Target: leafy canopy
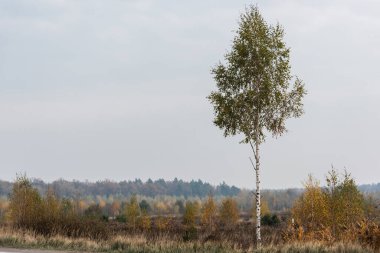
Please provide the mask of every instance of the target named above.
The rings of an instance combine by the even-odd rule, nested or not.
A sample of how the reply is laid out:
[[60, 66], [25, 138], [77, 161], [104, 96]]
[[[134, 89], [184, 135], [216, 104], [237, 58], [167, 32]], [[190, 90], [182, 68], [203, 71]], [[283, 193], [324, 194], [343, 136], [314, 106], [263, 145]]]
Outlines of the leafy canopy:
[[285, 120], [291, 117], [300, 117], [303, 113], [302, 97], [306, 94], [303, 82], [290, 74], [289, 49], [283, 41], [284, 31], [280, 25], [273, 26], [267, 24], [255, 6], [250, 6], [241, 16], [238, 29], [234, 38], [232, 48], [225, 56], [225, 64], [219, 63], [211, 70], [217, 85], [218, 91], [212, 92], [208, 97], [214, 107], [215, 115], [214, 123], [223, 130], [225, 136], [240, 134], [244, 134], [244, 144], [252, 141], [260, 143], [265, 140], [265, 129], [274, 136], [278, 136], [286, 131]]

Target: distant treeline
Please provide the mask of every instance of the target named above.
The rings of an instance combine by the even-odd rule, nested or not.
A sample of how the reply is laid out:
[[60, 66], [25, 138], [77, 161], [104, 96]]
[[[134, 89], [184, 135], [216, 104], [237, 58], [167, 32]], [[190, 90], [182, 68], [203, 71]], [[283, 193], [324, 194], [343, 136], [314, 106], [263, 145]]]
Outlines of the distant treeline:
[[[172, 196], [186, 199], [192, 197], [204, 198], [210, 195], [224, 197], [236, 197], [242, 210], [247, 210], [251, 208], [253, 195], [248, 190], [239, 188], [235, 186], [230, 186], [225, 183], [215, 186], [200, 180], [187, 182], [182, 180], [175, 179], [171, 181], [160, 179], [154, 181], [149, 179], [145, 182], [139, 179], [132, 181], [126, 181], [116, 182], [108, 180], [93, 182], [67, 181], [62, 179], [50, 183], [46, 183], [39, 179], [32, 179], [32, 184], [41, 194], [45, 194], [49, 186], [59, 198], [79, 199], [87, 198], [94, 199], [98, 196], [105, 198], [111, 197], [121, 199], [128, 198], [133, 195], [138, 195], [153, 198], [157, 196]], [[303, 190], [301, 189], [285, 189], [283, 190], [263, 190], [263, 197], [268, 203], [271, 210], [286, 210], [291, 207], [295, 199], [299, 197]], [[374, 195], [372, 196], [380, 200], [380, 183], [376, 184], [359, 185], [359, 190], [365, 194]], [[13, 183], [0, 180], [0, 196], [7, 197], [11, 191]]]
[[[237, 196], [242, 191], [238, 187], [230, 186], [223, 182], [222, 184], [215, 186], [200, 180], [187, 182], [176, 178], [170, 182], [163, 179], [159, 179], [154, 181], [150, 179], [145, 182], [139, 179], [132, 181], [126, 181], [116, 182], [108, 180], [93, 182], [67, 181], [62, 179], [50, 183], [46, 183], [39, 179], [33, 179], [32, 182], [33, 187], [37, 188], [40, 193], [45, 193], [50, 186], [58, 196], [62, 198], [81, 198], [87, 196], [113, 196], [128, 197], [135, 194], [150, 197], [154, 197], [158, 195], [193, 197], [198, 197], [202, 198], [209, 195], [222, 196]], [[13, 183], [0, 180], [0, 196], [7, 196], [11, 191]]]
[[359, 185], [358, 187], [360, 191], [366, 194], [378, 194], [376, 195], [380, 194], [380, 183], [376, 183], [378, 184], [367, 184]]

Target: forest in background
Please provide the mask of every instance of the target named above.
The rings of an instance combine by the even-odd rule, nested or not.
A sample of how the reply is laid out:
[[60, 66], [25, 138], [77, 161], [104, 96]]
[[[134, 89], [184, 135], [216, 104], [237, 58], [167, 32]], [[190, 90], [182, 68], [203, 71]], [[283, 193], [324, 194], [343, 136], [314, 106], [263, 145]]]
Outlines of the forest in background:
[[[68, 181], [62, 179], [47, 183], [40, 179], [31, 179], [31, 184], [41, 195], [45, 195], [49, 188], [53, 190], [57, 197], [66, 199], [79, 201], [84, 210], [91, 206], [100, 204], [105, 209], [103, 213], [108, 216], [112, 216], [111, 208], [113, 203], [126, 203], [132, 196], [136, 196], [140, 201], [145, 200], [149, 205], [152, 213], [163, 214], [180, 214], [183, 209], [184, 203], [188, 200], [201, 202], [211, 194], [218, 202], [225, 197], [233, 197], [236, 201], [241, 212], [250, 213], [254, 205], [252, 191], [228, 185], [224, 182], [216, 186], [210, 184], [201, 180], [187, 182], [176, 179], [169, 181], [163, 179], [153, 180], [149, 179], [144, 182], [139, 179], [118, 182], [107, 180], [94, 182]], [[286, 212], [292, 207], [294, 202], [302, 193], [304, 189], [298, 188], [288, 188], [290, 189], [262, 190], [262, 196], [263, 202], [273, 212]], [[380, 200], [380, 183], [376, 184], [371, 184], [359, 185], [358, 188], [364, 195], [369, 195], [376, 199]], [[8, 181], [0, 180], [0, 203], [5, 203], [12, 190], [13, 183]], [[1, 208], [7, 204], [0, 204], [0, 210]]]
[[[59, 197], [74, 198], [88, 196], [111, 196], [109, 195], [127, 197], [136, 194], [143, 195], [147, 197], [154, 197], [158, 195], [178, 196], [189, 197], [204, 197], [210, 194], [224, 196], [235, 196], [242, 190], [235, 186], [230, 186], [223, 182], [217, 186], [214, 186], [206, 182], [200, 180], [187, 182], [176, 178], [170, 182], [163, 179], [159, 179], [154, 181], [150, 179], [144, 182], [140, 179], [136, 179], [132, 181], [122, 181], [118, 182], [107, 180], [92, 182], [69, 181], [62, 179], [57, 180], [50, 183], [46, 183], [42, 180], [38, 179], [31, 179], [33, 186], [43, 193], [50, 187], [54, 190]], [[13, 183], [0, 180], [0, 195], [8, 195], [11, 191]]]
[[[66, 199], [79, 201], [81, 206], [85, 209], [92, 205], [99, 205], [105, 207], [104, 215], [112, 216], [112, 212], [108, 211], [114, 202], [121, 205], [127, 201], [133, 196], [137, 196], [140, 201], [144, 200], [150, 205], [152, 213], [163, 214], [181, 214], [184, 203], [188, 200], [201, 202], [211, 194], [219, 203], [224, 197], [233, 197], [237, 202], [240, 211], [247, 213], [251, 212], [253, 205], [253, 191], [246, 189], [241, 189], [235, 186], [230, 186], [223, 182], [216, 186], [200, 180], [187, 182], [182, 180], [175, 179], [171, 181], [166, 181], [163, 179], [143, 181], [139, 179], [132, 181], [126, 181], [116, 182], [108, 180], [93, 182], [67, 181], [62, 179], [49, 183], [39, 179], [30, 179], [32, 185], [41, 195], [45, 195], [49, 188], [53, 190], [57, 197]], [[263, 198], [270, 209], [276, 212], [280, 212], [289, 210], [293, 202], [302, 194], [302, 189], [295, 189], [275, 190], [263, 190]], [[12, 190], [13, 184], [14, 183], [0, 180], [0, 202], [5, 202]]]

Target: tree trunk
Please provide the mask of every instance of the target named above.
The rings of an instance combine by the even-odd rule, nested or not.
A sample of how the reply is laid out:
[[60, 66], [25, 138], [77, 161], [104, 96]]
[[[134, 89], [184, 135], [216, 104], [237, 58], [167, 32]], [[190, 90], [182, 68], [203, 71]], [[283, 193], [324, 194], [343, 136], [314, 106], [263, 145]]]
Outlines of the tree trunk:
[[261, 248], [261, 203], [260, 184], [260, 160], [259, 149], [259, 145], [258, 141], [256, 141], [255, 146], [256, 151], [255, 151], [256, 171], [256, 235], [257, 249]]

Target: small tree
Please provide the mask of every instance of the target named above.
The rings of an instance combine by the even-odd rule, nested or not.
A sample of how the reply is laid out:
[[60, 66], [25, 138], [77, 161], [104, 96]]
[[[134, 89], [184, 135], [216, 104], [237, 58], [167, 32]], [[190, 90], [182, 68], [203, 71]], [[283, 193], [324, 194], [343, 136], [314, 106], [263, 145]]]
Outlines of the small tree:
[[125, 211], [126, 219], [127, 222], [129, 226], [131, 226], [135, 229], [138, 216], [140, 215], [140, 208], [135, 195], [133, 195], [130, 200], [129, 203], [127, 203]]
[[60, 217], [60, 202], [56, 196], [52, 188], [50, 187], [49, 187], [46, 193], [46, 195], [43, 202], [44, 206], [44, 214], [46, 215], [45, 220], [47, 220], [50, 224], [54, 223], [53, 224], [57, 222]]
[[323, 193], [318, 180], [309, 175], [308, 180], [304, 184], [305, 190], [301, 197], [296, 201], [292, 209], [292, 213], [297, 223], [303, 227], [307, 230], [315, 231], [319, 230], [327, 224], [328, 212], [328, 200]]
[[327, 185], [325, 195], [328, 200], [329, 217], [328, 221], [328, 225], [331, 226], [334, 236], [338, 235], [342, 227], [348, 227], [363, 219], [364, 217], [364, 209], [365, 205], [364, 198], [357, 187], [354, 180], [351, 176], [346, 170], [342, 178], [334, 168], [327, 174], [329, 175], [326, 177]]
[[364, 219], [365, 204], [363, 195], [359, 191], [351, 175], [346, 172], [342, 177], [333, 169], [328, 174], [326, 179], [327, 183], [327, 187], [323, 188], [319, 187], [319, 182], [310, 176], [305, 185], [305, 190], [301, 197], [296, 201], [292, 209], [292, 213], [298, 225], [300, 225], [305, 233], [311, 235], [314, 233], [321, 234], [320, 232], [326, 231], [330, 236], [331, 234], [337, 239], [341, 239], [343, 232], [353, 228]]
[[294, 79], [290, 72], [289, 51], [283, 40], [284, 30], [279, 24], [275, 26], [269, 25], [265, 22], [257, 7], [251, 5], [241, 17], [236, 35], [233, 41], [232, 50], [225, 55], [226, 64], [218, 63], [212, 71], [218, 90], [211, 93], [208, 98], [213, 105], [215, 113], [214, 124], [224, 130], [224, 136], [240, 134], [244, 135], [242, 142], [250, 144], [254, 155], [255, 163], [252, 163], [256, 172], [256, 206], [257, 222], [256, 226], [257, 242], [257, 247], [261, 247], [260, 219], [261, 215], [260, 208], [260, 145], [265, 141], [266, 131], [275, 136], [279, 136], [286, 132], [285, 121], [291, 117], [300, 117], [303, 112], [302, 98], [306, 93], [302, 82], [299, 78]]
[[209, 228], [213, 229], [215, 225], [217, 216], [217, 207], [215, 202], [212, 196], [210, 195], [207, 200], [203, 203], [202, 209], [201, 218], [202, 225], [209, 227]]
[[42, 217], [41, 214], [43, 214], [42, 199], [40, 195], [36, 189], [32, 187], [30, 180], [25, 176], [18, 176], [13, 186], [12, 191], [10, 195], [10, 203], [9, 207], [10, 215], [10, 219], [13, 225], [20, 228], [35, 229]]
[[183, 224], [188, 227], [194, 227], [196, 222], [196, 217], [198, 213], [198, 205], [195, 203], [188, 201], [187, 200], [185, 207], [185, 209], [183, 217]]
[[221, 221], [225, 226], [230, 227], [231, 227], [237, 223], [239, 218], [239, 210], [237, 204], [235, 200], [231, 198], [225, 198], [222, 202], [219, 212]]

